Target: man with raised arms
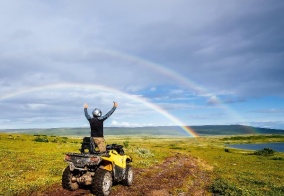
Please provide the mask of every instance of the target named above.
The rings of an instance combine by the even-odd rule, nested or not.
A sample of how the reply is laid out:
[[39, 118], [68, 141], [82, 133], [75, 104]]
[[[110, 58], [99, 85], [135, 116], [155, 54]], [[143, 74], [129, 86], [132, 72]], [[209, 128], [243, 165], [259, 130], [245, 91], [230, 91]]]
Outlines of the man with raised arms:
[[103, 123], [106, 119], [112, 115], [112, 114], [116, 109], [118, 105], [116, 102], [112, 102], [114, 103], [113, 107], [108, 113], [103, 116], [101, 110], [97, 108], [94, 109], [92, 113], [93, 117], [92, 117], [88, 114], [87, 107], [88, 109], [88, 104], [85, 103], [84, 106], [84, 110], [85, 116], [89, 122], [90, 124], [91, 133], [91, 137], [96, 145], [98, 146], [100, 154], [106, 152], [106, 146], [104, 137], [104, 133], [103, 128], [104, 128]]

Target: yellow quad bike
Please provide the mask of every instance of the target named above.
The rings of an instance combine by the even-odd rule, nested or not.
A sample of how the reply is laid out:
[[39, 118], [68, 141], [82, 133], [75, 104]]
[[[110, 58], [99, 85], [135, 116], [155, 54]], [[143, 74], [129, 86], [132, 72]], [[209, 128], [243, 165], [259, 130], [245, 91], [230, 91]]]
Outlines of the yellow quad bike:
[[[65, 156], [65, 160], [69, 165], [65, 169], [62, 175], [62, 188], [72, 191], [76, 190], [80, 188], [89, 188], [92, 193], [98, 196], [101, 195], [105, 196], [110, 194], [113, 183], [121, 183], [127, 186], [131, 186], [133, 181], [133, 171], [130, 162], [132, 162], [132, 158], [129, 156], [124, 154], [123, 147], [120, 145], [115, 144], [107, 145], [107, 153], [102, 154], [94, 151], [92, 140], [90, 137], [85, 137], [82, 144], [81, 149], [81, 153], [67, 153]], [[85, 148], [89, 150], [89, 152], [85, 152]]]

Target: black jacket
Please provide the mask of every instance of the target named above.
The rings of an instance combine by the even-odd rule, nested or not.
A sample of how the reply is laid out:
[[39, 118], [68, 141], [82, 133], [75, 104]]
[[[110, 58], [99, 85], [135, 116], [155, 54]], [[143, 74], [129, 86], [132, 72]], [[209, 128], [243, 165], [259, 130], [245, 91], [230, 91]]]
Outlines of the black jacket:
[[87, 118], [90, 124], [91, 132], [91, 137], [104, 137], [103, 130], [103, 121], [107, 119], [110, 115], [111, 116], [114, 111], [115, 111], [116, 107], [113, 107], [108, 113], [103, 116], [99, 117], [91, 117], [88, 113], [87, 108], [84, 108], [85, 117]]

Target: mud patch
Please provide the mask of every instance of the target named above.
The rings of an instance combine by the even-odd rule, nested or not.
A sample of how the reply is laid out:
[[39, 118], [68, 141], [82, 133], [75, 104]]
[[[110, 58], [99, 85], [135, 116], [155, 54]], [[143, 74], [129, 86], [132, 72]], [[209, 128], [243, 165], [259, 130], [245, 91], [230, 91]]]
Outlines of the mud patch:
[[131, 187], [127, 187], [119, 185], [113, 188], [111, 195], [113, 196], [117, 195], [119, 196], [142, 195], [157, 195], [161, 196], [172, 195], [210, 195], [207, 190], [207, 188], [210, 182], [210, 170], [202, 168], [201, 169], [197, 159], [191, 156], [187, 156], [180, 154], [176, 154], [175, 156], [169, 157], [162, 163], [150, 168], [144, 169], [136, 169], [134, 178], [135, 177], [133, 185]]
[[[194, 157], [178, 153], [173, 156], [167, 158], [161, 163], [149, 168], [144, 169], [140, 169], [134, 168], [134, 180], [133, 185], [129, 187], [125, 186], [119, 184], [112, 187], [111, 196], [137, 196], [141, 195], [150, 196], [160, 196], [177, 195], [181, 196], [194, 195], [211, 195], [207, 190], [207, 188], [210, 183], [210, 174], [211, 172], [208, 166], [204, 163], [200, 164], [200, 160]], [[57, 196], [72, 196], [93, 195], [87, 190], [82, 189], [74, 191], [69, 191], [62, 189], [61, 185], [56, 185], [50, 188], [45, 192], [40, 194], [38, 193], [34, 195], [50, 196], [48, 195]]]

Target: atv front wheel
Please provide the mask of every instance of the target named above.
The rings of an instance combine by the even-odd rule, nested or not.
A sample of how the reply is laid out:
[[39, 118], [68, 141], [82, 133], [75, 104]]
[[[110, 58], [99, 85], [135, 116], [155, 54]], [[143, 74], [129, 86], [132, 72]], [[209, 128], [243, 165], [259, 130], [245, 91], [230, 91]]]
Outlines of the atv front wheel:
[[64, 171], [62, 175], [62, 187], [65, 189], [72, 191], [76, 190], [80, 187], [79, 186], [77, 182], [73, 182], [72, 179], [73, 175], [74, 176], [72, 172], [71, 173], [70, 168], [71, 167], [67, 166]]
[[97, 196], [106, 196], [110, 194], [113, 181], [111, 172], [108, 171], [103, 169], [98, 169], [95, 173], [94, 180], [93, 178], [93, 183], [91, 188], [91, 192]]
[[133, 182], [133, 170], [131, 166], [129, 165], [127, 165], [126, 167], [125, 178], [122, 180], [122, 184], [127, 186], [131, 186]]

